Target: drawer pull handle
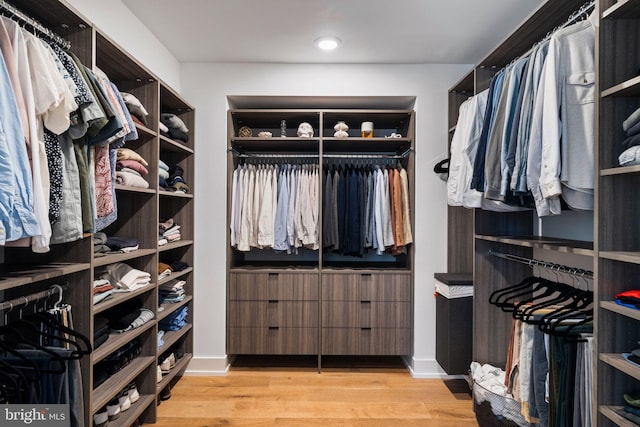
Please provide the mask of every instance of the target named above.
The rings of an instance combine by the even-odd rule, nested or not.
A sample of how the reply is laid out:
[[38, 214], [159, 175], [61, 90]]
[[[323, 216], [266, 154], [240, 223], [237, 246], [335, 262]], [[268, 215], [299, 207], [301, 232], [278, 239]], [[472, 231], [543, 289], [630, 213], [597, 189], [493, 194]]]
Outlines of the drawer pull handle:
[[365, 331], [369, 331], [373, 328], [369, 327], [361, 327], [361, 330]]
[[370, 273], [361, 273], [361, 277], [369, 277], [373, 275]]
[[277, 278], [279, 274], [280, 273], [268, 273], [269, 277], [271, 278], [275, 277], [273, 278]]
[[277, 330], [280, 328], [277, 326], [269, 326], [268, 329], [271, 330]]
[[371, 301], [369, 300], [361, 300], [361, 302], [360, 300], [361, 304], [371, 304]]
[[280, 301], [276, 299], [271, 299], [273, 300], [268, 300], [268, 303], [277, 303]]

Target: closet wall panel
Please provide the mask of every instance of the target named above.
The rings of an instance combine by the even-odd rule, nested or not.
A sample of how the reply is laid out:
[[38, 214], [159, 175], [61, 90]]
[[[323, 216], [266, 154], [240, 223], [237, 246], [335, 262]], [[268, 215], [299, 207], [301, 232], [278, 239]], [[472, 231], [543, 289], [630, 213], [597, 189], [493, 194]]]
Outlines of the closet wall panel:
[[[193, 108], [177, 93], [163, 83], [149, 70], [63, 1], [54, 0], [34, 1], [15, 0], [10, 3], [71, 43], [71, 50], [88, 69], [103, 71], [120, 92], [127, 92], [135, 96], [149, 113], [146, 124], [135, 124], [139, 139], [125, 143], [125, 147], [134, 151], [148, 162], [149, 189], [115, 184], [118, 218], [103, 230], [106, 234], [137, 238], [140, 245], [137, 251], [94, 257], [94, 236], [87, 232], [78, 241], [51, 245], [50, 252], [35, 255], [29, 248], [4, 247], [3, 277], [0, 284], [5, 299], [23, 296], [59, 284], [64, 284], [63, 301], [72, 305], [75, 328], [93, 343], [97, 317], [134, 300], [153, 313], [153, 320], [140, 327], [121, 334], [111, 333], [106, 342], [81, 359], [84, 417], [80, 425], [91, 425], [95, 414], [134, 381], [141, 397], [117, 421], [117, 425], [131, 425], [138, 421], [148, 423], [155, 422], [158, 396], [162, 390], [184, 372], [193, 353], [192, 323], [193, 281], [193, 224], [194, 136], [195, 114]], [[151, 283], [132, 292], [117, 293], [108, 299], [94, 306], [92, 283], [102, 269], [115, 263], [124, 263], [133, 268], [150, 273]], [[169, 161], [179, 165], [185, 170], [184, 176], [191, 182], [190, 193], [167, 193], [159, 190], [159, 162], [166, 150]], [[140, 353], [121, 370], [98, 382], [99, 365], [119, 349], [135, 339], [139, 341]], [[158, 126], [162, 112], [171, 112], [181, 118], [191, 131], [189, 145], [160, 135]], [[158, 224], [163, 216], [175, 216], [182, 227], [184, 239], [165, 247], [158, 244]], [[178, 280], [185, 280], [186, 298], [179, 302], [159, 305], [158, 285], [172, 283]], [[159, 348], [159, 331], [164, 328], [159, 322], [185, 307], [189, 309], [185, 327], [165, 332], [164, 345]], [[157, 368], [161, 358], [179, 347], [184, 354], [173, 369], [157, 383]], [[187, 269], [174, 272], [171, 277], [158, 280], [158, 262], [167, 259], [188, 263]]]
[[638, 310], [616, 303], [618, 293], [638, 289], [636, 277], [640, 270], [640, 236], [637, 225], [627, 216], [639, 208], [640, 199], [637, 195], [640, 167], [633, 163], [621, 166], [618, 156], [625, 150], [622, 143], [632, 137], [623, 128], [622, 123], [640, 108], [640, 80], [638, 76], [640, 36], [640, 3], [636, 1], [626, 1], [599, 0], [600, 16], [598, 42], [598, 84], [596, 88], [598, 111], [597, 121], [596, 153], [599, 161], [596, 165], [598, 222], [595, 230], [597, 245], [597, 271], [596, 289], [598, 305], [596, 329], [596, 418], [598, 426], [631, 425], [623, 416], [623, 407], [627, 405], [623, 395], [636, 391], [640, 385], [640, 368], [623, 357], [623, 353], [628, 353], [638, 348], [640, 315]]

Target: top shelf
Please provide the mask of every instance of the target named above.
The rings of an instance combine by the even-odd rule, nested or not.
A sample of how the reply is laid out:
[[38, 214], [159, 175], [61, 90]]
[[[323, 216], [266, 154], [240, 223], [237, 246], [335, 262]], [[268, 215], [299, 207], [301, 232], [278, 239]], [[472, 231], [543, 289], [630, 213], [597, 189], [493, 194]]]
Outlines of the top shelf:
[[156, 81], [156, 79], [150, 71], [137, 60], [131, 56], [106, 35], [99, 31], [96, 31], [96, 62], [98, 67], [109, 76], [110, 81], [119, 82], [125, 81], [130, 82], [137, 82], [136, 86], [143, 86]]
[[544, 38], [550, 29], [554, 28], [564, 23], [572, 13], [578, 10], [585, 2], [585, 0], [565, 0], [561, 1], [553, 0], [547, 0], [535, 11], [510, 35], [494, 50], [478, 64], [479, 66], [490, 67], [503, 67], [517, 57], [520, 56], [528, 50], [537, 42]]
[[476, 235], [476, 239], [501, 243], [517, 246], [543, 249], [548, 250], [590, 256], [594, 256], [593, 246], [593, 242], [554, 238], [552, 237], [530, 236], [502, 236]]
[[90, 269], [90, 264], [86, 263], [51, 263], [44, 265], [30, 265], [20, 266], [12, 265], [12, 270], [0, 273], [0, 291], [37, 282], [60, 277]]
[[603, 12], [602, 17], [604, 19], [618, 19], [622, 18], [627, 19], [631, 19], [640, 18], [640, 3], [636, 0], [618, 0], [618, 2]]
[[170, 87], [161, 82], [160, 87], [160, 105], [163, 112], [171, 112], [177, 115], [181, 115], [182, 113], [194, 111], [194, 107], [182, 98], [183, 97]]
[[28, 0], [11, 0], [10, 3], [16, 6], [19, 10], [32, 17], [37, 17], [38, 21], [46, 27], [63, 36], [67, 32], [72, 32], [77, 28], [83, 29], [92, 26], [89, 21], [70, 8], [66, 6], [66, 2], [61, 3], [59, 0], [40, 0], [36, 1]]

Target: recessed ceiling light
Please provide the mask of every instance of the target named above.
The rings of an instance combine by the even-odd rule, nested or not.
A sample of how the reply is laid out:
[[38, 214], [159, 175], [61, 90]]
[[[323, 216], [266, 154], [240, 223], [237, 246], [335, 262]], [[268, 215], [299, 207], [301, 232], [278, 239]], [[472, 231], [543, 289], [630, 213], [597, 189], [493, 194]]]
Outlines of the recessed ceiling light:
[[336, 49], [342, 41], [339, 38], [335, 37], [322, 37], [317, 39], [316, 39], [315, 43], [317, 47], [323, 50], [327, 50], [327, 51]]

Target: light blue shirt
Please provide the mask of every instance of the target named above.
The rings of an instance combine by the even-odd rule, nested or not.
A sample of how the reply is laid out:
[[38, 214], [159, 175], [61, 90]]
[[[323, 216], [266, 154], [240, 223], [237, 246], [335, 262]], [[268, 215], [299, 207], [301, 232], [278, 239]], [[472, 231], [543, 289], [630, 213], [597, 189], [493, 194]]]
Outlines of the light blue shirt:
[[14, 241], [25, 237], [38, 236], [41, 232], [34, 213], [33, 187], [32, 176], [25, 141], [17, 108], [16, 100], [4, 60], [0, 54], [0, 225], [0, 243], [4, 244], [5, 241]]

